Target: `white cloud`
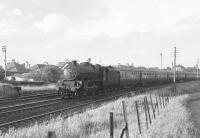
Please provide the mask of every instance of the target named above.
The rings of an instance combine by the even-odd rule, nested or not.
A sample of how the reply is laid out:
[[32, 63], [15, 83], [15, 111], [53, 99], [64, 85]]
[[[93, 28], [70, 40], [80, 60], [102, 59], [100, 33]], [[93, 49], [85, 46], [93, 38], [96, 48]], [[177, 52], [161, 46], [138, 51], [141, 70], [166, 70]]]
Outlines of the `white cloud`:
[[0, 36], [6, 36], [16, 34], [20, 29], [21, 31], [21, 27], [23, 28], [25, 27], [24, 23], [26, 22], [28, 18], [27, 19], [27, 15], [23, 14], [22, 10], [21, 10], [17, 8], [13, 8], [9, 7], [6, 5], [0, 4], [0, 14], [1, 12], [0, 17]]
[[23, 16], [23, 14], [21, 10], [17, 8], [13, 9], [13, 14], [17, 16]]
[[60, 14], [58, 14], [52, 13], [54, 14], [49, 14], [42, 19], [41, 21], [37, 21], [34, 23], [34, 27], [35, 27], [40, 30], [46, 32], [53, 32], [58, 31], [64, 27], [66, 24], [67, 26], [67, 21], [65, 16]]
[[0, 11], [4, 10], [8, 7], [6, 5], [0, 4]]
[[1, 32], [0, 30], [0, 35], [9, 35], [17, 32], [16, 25], [16, 24], [11, 21], [3, 20], [1, 20], [0, 23], [0, 28]]

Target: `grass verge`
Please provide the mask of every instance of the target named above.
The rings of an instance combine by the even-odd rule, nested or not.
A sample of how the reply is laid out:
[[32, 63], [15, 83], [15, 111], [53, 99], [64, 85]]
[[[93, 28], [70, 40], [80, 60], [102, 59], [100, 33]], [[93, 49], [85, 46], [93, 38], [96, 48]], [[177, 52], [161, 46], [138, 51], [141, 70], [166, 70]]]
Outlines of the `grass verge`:
[[[143, 100], [144, 96], [148, 96], [149, 99], [149, 93], [133, 97], [120, 99], [115, 101], [96, 109], [87, 111], [84, 113], [75, 115], [66, 119], [61, 117], [53, 118], [48, 122], [44, 122], [43, 124], [36, 124], [32, 127], [19, 129], [17, 130], [11, 129], [5, 134], [1, 134], [1, 137], [9, 138], [16, 137], [23, 138], [27, 137], [34, 138], [46, 137], [48, 131], [54, 131], [58, 138], [66, 137], [75, 138], [100, 138], [109, 137], [109, 112], [114, 112], [114, 137], [120, 137], [121, 132], [124, 126], [123, 113], [121, 102], [125, 101], [127, 106], [128, 120], [130, 133], [130, 137], [136, 137], [140, 138], [147, 137], [157, 138], [164, 137], [162, 138], [175, 137], [186, 137], [188, 138], [193, 137], [197, 137], [199, 133], [192, 123], [191, 118], [189, 111], [186, 106], [190, 96], [185, 93], [194, 93], [198, 91], [200, 87], [199, 82], [190, 82], [186, 83], [178, 84], [177, 86], [179, 94], [185, 94], [180, 96], [170, 99], [170, 103], [164, 109], [160, 110], [160, 115], [155, 117], [157, 118], [153, 121], [151, 126], [147, 131], [145, 124], [145, 116], [144, 111], [140, 102], [139, 107], [140, 116], [141, 120], [142, 134], [139, 134], [137, 124], [136, 112], [135, 107], [135, 101], [141, 101]], [[168, 92], [169, 88], [161, 89], [151, 92], [153, 93]], [[153, 101], [155, 102], [155, 97], [153, 97]]]

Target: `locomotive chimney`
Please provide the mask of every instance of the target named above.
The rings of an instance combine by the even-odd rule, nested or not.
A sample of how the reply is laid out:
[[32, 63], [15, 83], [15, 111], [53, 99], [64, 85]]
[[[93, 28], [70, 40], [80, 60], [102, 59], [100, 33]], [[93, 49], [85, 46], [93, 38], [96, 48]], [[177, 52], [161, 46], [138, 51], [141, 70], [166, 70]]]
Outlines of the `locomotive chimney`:
[[71, 62], [75, 65], [78, 63], [76, 62], [78, 61], [74, 60]]

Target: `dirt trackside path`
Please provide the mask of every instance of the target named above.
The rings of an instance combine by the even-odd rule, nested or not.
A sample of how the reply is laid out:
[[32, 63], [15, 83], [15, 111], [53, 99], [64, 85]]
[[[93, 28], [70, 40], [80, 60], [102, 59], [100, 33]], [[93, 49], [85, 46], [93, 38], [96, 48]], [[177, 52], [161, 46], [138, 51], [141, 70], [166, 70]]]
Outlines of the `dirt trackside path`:
[[188, 103], [188, 106], [192, 114], [192, 118], [195, 126], [199, 131], [200, 129], [200, 98], [193, 100]]

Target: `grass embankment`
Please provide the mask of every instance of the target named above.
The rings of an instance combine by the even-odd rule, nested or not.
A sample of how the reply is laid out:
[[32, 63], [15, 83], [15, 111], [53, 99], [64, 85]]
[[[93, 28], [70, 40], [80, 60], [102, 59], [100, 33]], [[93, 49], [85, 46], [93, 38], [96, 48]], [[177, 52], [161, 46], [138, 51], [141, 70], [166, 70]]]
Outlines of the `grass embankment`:
[[4, 98], [13, 97], [19, 96], [19, 93], [17, 91], [12, 85], [4, 83], [0, 83], [0, 98]]
[[[102, 138], [109, 137], [109, 112], [114, 112], [114, 137], [120, 137], [121, 132], [125, 125], [123, 118], [123, 112], [121, 102], [122, 100], [126, 102], [127, 108], [130, 137], [159, 137], [197, 137], [198, 133], [193, 124], [191, 120], [190, 114], [186, 106], [189, 98], [188, 94], [184, 93], [193, 93], [198, 91], [200, 87], [198, 82], [191, 82], [189, 83], [178, 84], [177, 88], [179, 93], [183, 93], [185, 94], [171, 99], [169, 103], [166, 108], [160, 110], [160, 115], [155, 117], [157, 118], [151, 122], [153, 123], [147, 131], [145, 124], [145, 118], [144, 111], [141, 104], [139, 105], [141, 122], [142, 126], [142, 134], [139, 134], [138, 130], [136, 114], [135, 105], [135, 101], [143, 100], [144, 96], [149, 94], [145, 94], [129, 98], [125, 98], [112, 102], [97, 109], [87, 111], [81, 114], [75, 115], [66, 119], [66, 120], [61, 117], [59, 117], [48, 122], [41, 124], [36, 124], [29, 128], [25, 128], [17, 130], [11, 129], [3, 136], [7, 138], [16, 137], [31, 137], [33, 138], [38, 137], [43, 137], [47, 136], [47, 131], [55, 131], [57, 137], [84, 138]], [[153, 93], [168, 92], [169, 88], [153, 91]]]
[[27, 86], [29, 85], [25, 86], [21, 86], [22, 88], [21, 94], [22, 92], [23, 94], [26, 93], [33, 92], [31, 93], [35, 92], [36, 93], [42, 91], [51, 91], [56, 90], [56, 85], [54, 84], [45, 84], [47, 85], [35, 86]]

